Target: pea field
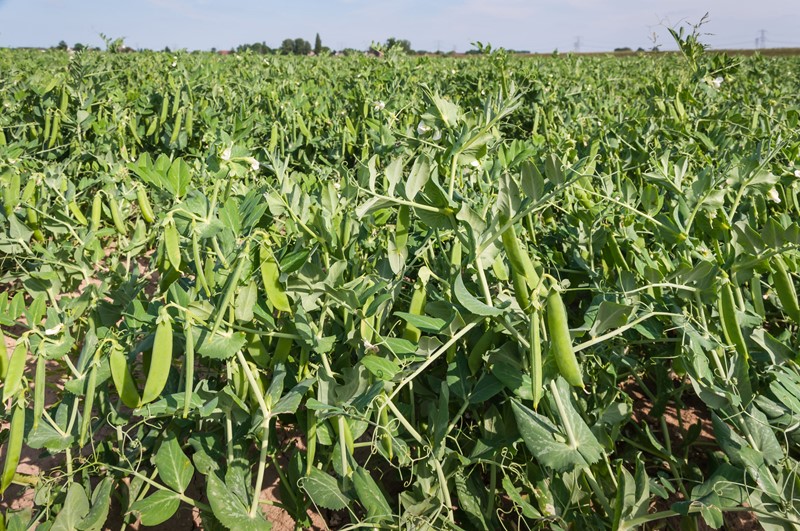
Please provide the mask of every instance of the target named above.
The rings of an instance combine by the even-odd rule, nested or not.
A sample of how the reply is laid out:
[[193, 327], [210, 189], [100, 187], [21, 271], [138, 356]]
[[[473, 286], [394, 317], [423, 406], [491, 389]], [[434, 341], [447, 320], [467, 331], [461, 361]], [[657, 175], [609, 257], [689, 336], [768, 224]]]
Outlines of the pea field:
[[673, 34], [682, 52], [613, 56], [520, 57], [488, 47], [471, 57], [413, 57], [392, 49], [382, 57], [292, 57], [198, 53], [0, 50], [0, 330], [6, 355], [0, 355], [1, 530], [113, 530], [170, 524], [172, 529], [348, 529], [469, 530], [796, 529], [800, 527], [800, 127], [800, 58], [710, 54], [693, 35]]

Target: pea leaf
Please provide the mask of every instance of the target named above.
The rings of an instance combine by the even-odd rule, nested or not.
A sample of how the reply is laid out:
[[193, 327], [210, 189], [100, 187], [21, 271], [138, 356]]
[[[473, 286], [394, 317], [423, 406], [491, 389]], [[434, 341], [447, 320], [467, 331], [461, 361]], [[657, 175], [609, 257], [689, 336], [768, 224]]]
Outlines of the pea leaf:
[[453, 292], [456, 299], [466, 310], [475, 315], [484, 316], [488, 317], [501, 315], [503, 310], [490, 306], [479, 300], [470, 293], [464, 284], [461, 273], [457, 277], [453, 287]]
[[251, 517], [248, 510], [240, 500], [213, 471], [207, 477], [207, 494], [214, 516], [227, 528], [239, 531], [267, 531], [271, 529], [271, 524], [259, 513]]
[[77, 528], [82, 519], [89, 513], [89, 502], [85, 491], [80, 483], [74, 482], [69, 486], [63, 506], [50, 529], [53, 531], [72, 531]]
[[194, 473], [194, 468], [188, 458], [184, 453], [177, 439], [174, 435], [170, 434], [167, 439], [163, 441], [155, 457], [155, 461], [159, 476], [167, 486], [183, 494], [188, 486]]
[[137, 501], [131, 506], [130, 511], [139, 513], [141, 519], [141, 523], [146, 526], [152, 526], [160, 524], [172, 517], [177, 511], [180, 505], [180, 500], [175, 492], [161, 490], [141, 500]]
[[401, 369], [392, 361], [373, 355], [369, 355], [362, 358], [361, 363], [376, 377], [387, 381], [392, 379]]
[[340, 510], [346, 508], [351, 500], [340, 490], [335, 478], [316, 468], [312, 468], [310, 474], [303, 482], [301, 488], [303, 488], [315, 504], [323, 508], [333, 510]]

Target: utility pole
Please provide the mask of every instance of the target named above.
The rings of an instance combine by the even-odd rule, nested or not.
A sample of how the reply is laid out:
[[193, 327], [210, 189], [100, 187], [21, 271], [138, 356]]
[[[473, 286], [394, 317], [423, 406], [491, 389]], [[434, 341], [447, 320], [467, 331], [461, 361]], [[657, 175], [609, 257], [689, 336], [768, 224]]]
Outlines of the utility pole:
[[579, 36], [577, 36], [575, 41], [574, 44], [574, 50], [577, 54], [578, 53], [580, 52], [581, 42], [581, 37]]
[[766, 30], [762, 29], [760, 31], [760, 48], [765, 48], [766, 46]]

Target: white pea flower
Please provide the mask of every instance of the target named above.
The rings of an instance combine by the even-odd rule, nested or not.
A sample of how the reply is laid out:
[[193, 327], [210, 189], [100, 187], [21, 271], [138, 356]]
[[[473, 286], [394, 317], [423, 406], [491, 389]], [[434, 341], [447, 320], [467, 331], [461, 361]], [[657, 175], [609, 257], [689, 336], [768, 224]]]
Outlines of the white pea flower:
[[260, 167], [260, 163], [254, 158], [251, 157], [247, 159], [250, 163], [251, 169], [254, 171], [258, 171]]
[[715, 88], [719, 89], [724, 80], [723, 76], [718, 76], [711, 80], [710, 84]]
[[374, 103], [373, 107], [375, 111], [379, 111], [384, 109], [385, 107], [385, 102], [381, 101], [378, 101]]
[[340, 190], [341, 186], [342, 185], [338, 182], [334, 182], [334, 184], [333, 185], [336, 190]]
[[171, 65], [174, 69], [177, 65], [177, 61], [173, 61]]
[[64, 326], [63, 323], [58, 323], [57, 325], [52, 328], [47, 329], [43, 332], [47, 336], [52, 336], [56, 335], [60, 333]]
[[470, 165], [473, 167], [477, 168], [481, 165], [480, 164], [477, 159], [472, 161], [471, 161]]
[[221, 157], [222, 160], [229, 161], [231, 157], [231, 153], [232, 149], [233, 148], [229, 147], [222, 152]]
[[795, 170], [794, 172], [794, 176], [798, 178], [800, 178], [800, 170]]
[[436, 129], [432, 138], [433, 141], [437, 141], [441, 139], [441, 131], [438, 129]]
[[768, 193], [768, 199], [776, 203], [780, 203], [781, 201], [780, 197], [776, 189], [772, 188]]
[[427, 133], [432, 129], [422, 121], [418, 124], [417, 129], [417, 133], [418, 135], [422, 135]]

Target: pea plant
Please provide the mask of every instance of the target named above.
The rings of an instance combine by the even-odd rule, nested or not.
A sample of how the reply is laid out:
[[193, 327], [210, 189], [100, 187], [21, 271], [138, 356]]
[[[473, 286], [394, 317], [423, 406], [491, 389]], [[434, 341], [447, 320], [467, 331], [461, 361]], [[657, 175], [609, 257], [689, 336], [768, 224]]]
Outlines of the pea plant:
[[[800, 525], [797, 419], [800, 414], [798, 275], [800, 271], [800, 143], [793, 58], [711, 56], [693, 33], [673, 32], [683, 53], [617, 57], [521, 58], [481, 44], [481, 55], [469, 58], [408, 57], [395, 48], [383, 57], [320, 58], [198, 54], [0, 51], [0, 184], [0, 326], [6, 355], [0, 356], [2, 473], [0, 529], [103, 529], [110, 522], [151, 526], [193, 514], [206, 529], [268, 530], [275, 511], [286, 512], [299, 530], [318, 522], [341, 529], [546, 529], [737, 528], [792, 529]], [[35, 474], [20, 466], [29, 460], [49, 463]]]

